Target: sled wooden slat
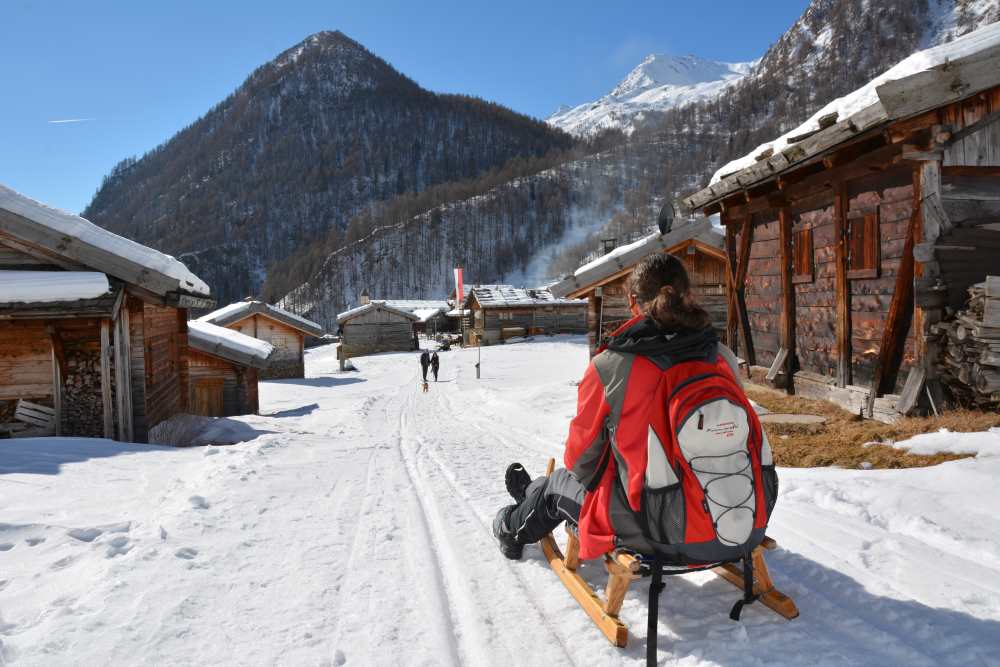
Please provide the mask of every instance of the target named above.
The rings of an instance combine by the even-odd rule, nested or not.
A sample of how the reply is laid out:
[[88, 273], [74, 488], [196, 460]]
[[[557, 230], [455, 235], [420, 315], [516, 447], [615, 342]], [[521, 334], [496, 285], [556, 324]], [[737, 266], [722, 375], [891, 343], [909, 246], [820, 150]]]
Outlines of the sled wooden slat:
[[[755, 548], [752, 556], [754, 573], [754, 593], [758, 595], [760, 602], [788, 620], [798, 617], [799, 612], [793, 600], [775, 588], [764, 559], [764, 548], [772, 549], [777, 545], [769, 538], [764, 538], [770, 540], [771, 546], [767, 547], [759, 546]], [[742, 570], [737, 564], [727, 563], [713, 569], [715, 573], [742, 590], [743, 586], [743, 575]]]
[[[609, 575], [609, 579], [603, 600], [579, 574], [579, 539], [575, 529], [567, 524], [567, 555], [563, 554], [551, 533], [542, 538], [539, 544], [549, 564], [569, 591], [595, 624], [615, 647], [626, 647], [628, 639], [628, 629], [617, 617], [631, 583], [640, 578], [641, 564], [638, 558], [631, 553], [615, 550], [605, 554], [604, 563]], [[761, 603], [787, 619], [796, 618], [799, 614], [795, 602], [775, 588], [764, 560], [764, 551], [776, 549], [777, 543], [766, 535], [760, 546], [756, 547], [753, 553], [755, 591]], [[722, 564], [711, 571], [743, 590], [742, 568], [734, 564]], [[551, 475], [554, 470], [555, 460], [550, 458], [545, 475]]]

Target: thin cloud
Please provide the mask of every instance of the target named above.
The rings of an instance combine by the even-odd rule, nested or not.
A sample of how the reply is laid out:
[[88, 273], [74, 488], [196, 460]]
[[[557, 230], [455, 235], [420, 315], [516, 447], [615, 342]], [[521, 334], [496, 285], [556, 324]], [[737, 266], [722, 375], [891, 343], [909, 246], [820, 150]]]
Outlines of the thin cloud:
[[77, 123], [91, 121], [96, 120], [96, 118], [73, 118], [69, 119], [58, 119], [46, 121], [50, 124], [62, 124]]

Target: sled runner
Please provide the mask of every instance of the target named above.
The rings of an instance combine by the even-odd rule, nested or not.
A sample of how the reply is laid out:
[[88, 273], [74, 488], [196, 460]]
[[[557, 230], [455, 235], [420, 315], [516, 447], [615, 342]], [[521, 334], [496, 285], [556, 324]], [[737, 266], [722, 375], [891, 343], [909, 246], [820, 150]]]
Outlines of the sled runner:
[[[709, 569], [739, 588], [744, 589], [744, 571], [735, 563], [726, 563], [698, 568], [682, 567], [674, 568], [668, 563], [655, 563], [651, 557], [616, 549], [604, 555], [604, 564], [609, 576], [603, 600], [579, 574], [579, 539], [574, 526], [566, 524], [568, 538], [566, 554], [562, 553], [551, 532], [538, 542], [550, 565], [576, 600], [613, 645], [625, 648], [628, 638], [628, 630], [618, 616], [626, 594], [632, 582], [646, 576], [654, 577], [650, 592], [649, 625], [647, 639], [647, 664], [655, 664], [658, 600], [662, 574], [680, 574]], [[765, 537], [763, 543], [752, 551], [753, 598], [787, 619], [794, 619], [799, 613], [794, 602], [774, 587], [764, 557], [764, 551], [777, 547], [773, 539]], [[550, 476], [554, 468], [555, 460], [550, 458], [546, 474]], [[735, 607], [733, 613], [739, 616]]]

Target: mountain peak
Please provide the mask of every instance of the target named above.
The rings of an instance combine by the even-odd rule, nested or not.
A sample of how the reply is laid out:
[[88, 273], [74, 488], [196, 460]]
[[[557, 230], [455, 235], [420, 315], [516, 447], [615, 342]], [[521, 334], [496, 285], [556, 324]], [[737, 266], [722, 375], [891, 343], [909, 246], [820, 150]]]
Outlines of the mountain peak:
[[598, 100], [567, 109], [562, 107], [547, 119], [548, 123], [573, 134], [582, 135], [593, 134], [605, 129], [618, 128], [628, 132], [649, 112], [659, 112], [691, 102], [716, 96], [749, 73], [754, 63], [729, 63], [710, 60], [691, 54], [680, 56], [652, 52], [644, 58], [612, 91]]

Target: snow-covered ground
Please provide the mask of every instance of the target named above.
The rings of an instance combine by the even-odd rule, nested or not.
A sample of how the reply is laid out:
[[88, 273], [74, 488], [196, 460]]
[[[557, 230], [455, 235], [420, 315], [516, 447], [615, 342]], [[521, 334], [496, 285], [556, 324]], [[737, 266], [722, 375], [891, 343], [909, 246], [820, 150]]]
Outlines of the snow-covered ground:
[[[506, 498], [501, 477], [508, 462], [518, 460], [537, 473], [560, 449], [587, 354], [584, 339], [562, 337], [482, 349], [482, 380], [474, 379], [475, 350], [442, 352], [442, 381], [420, 392], [415, 354], [389, 354], [356, 360], [359, 372], [338, 374], [332, 346], [307, 352], [307, 379], [262, 383], [262, 416], [240, 419], [261, 435], [235, 446], [177, 449], [86, 440], [0, 441], [0, 663], [35, 665], [95, 664], [482, 665], [640, 664], [644, 659], [646, 586], [628, 594], [622, 613], [635, 638], [626, 650], [609, 647], [532, 546], [520, 563], [503, 559], [490, 533], [491, 518]], [[802, 617], [790, 622], [755, 604], [735, 624], [726, 616], [739, 591], [709, 573], [670, 578], [660, 603], [660, 661], [677, 665], [998, 665], [1000, 656], [1000, 456], [985, 451], [977, 457], [918, 470], [878, 471], [782, 469], [780, 501], [769, 532], [782, 547], [768, 556], [775, 580], [798, 603]], [[602, 566], [584, 567], [594, 584], [604, 581]]]

